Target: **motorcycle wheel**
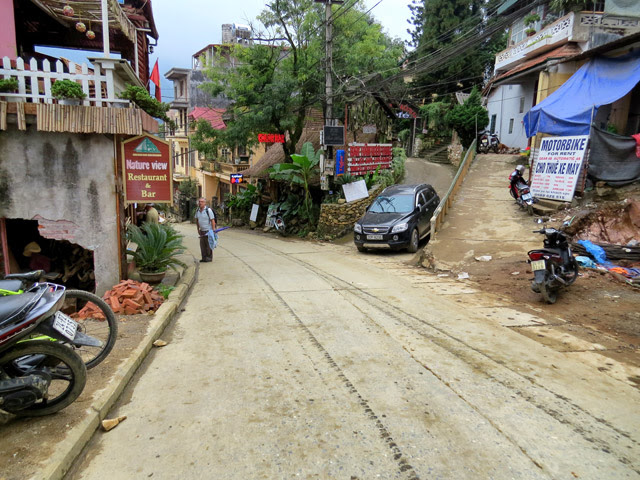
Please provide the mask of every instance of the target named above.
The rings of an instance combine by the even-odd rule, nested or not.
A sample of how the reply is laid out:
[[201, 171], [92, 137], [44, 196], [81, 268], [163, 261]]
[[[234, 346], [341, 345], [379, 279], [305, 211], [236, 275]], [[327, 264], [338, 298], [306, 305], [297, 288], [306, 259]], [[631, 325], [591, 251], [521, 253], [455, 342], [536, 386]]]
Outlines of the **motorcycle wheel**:
[[565, 279], [567, 283], [567, 285], [570, 285], [575, 282], [575, 281], [578, 277], [578, 265], [574, 258], [572, 259], [570, 268]]
[[[77, 347], [69, 344], [82, 359], [87, 369], [91, 369], [103, 361], [109, 354], [113, 348], [116, 341], [118, 330], [117, 320], [113, 311], [106, 302], [96, 295], [82, 290], [67, 290], [63, 312], [72, 317], [78, 323], [80, 331], [101, 341], [102, 345], [98, 347], [86, 346]], [[95, 312], [83, 319], [77, 315], [84, 307], [89, 312]]]
[[540, 292], [544, 300], [549, 304], [554, 304], [557, 299], [557, 290], [550, 288], [546, 282], [539, 283]]
[[87, 379], [86, 367], [79, 356], [65, 345], [47, 340], [30, 340], [18, 344], [0, 357], [0, 374], [13, 378], [30, 375], [46, 374], [52, 379], [47, 392], [47, 397], [24, 409], [13, 411], [3, 406], [4, 410], [19, 416], [26, 416], [31, 417], [48, 415], [60, 411], [76, 400], [83, 390]]
[[282, 233], [284, 233], [285, 228], [285, 224], [282, 218], [278, 217], [276, 219], [274, 223], [276, 230]]

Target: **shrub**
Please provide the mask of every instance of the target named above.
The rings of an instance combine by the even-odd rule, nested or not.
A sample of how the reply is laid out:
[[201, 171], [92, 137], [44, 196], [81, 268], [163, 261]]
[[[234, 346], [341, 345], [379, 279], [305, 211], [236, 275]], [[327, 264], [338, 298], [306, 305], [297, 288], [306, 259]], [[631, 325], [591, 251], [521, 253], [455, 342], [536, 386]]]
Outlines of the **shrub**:
[[461, 143], [465, 149], [469, 147], [475, 138], [476, 134], [476, 128], [480, 129], [487, 125], [489, 121], [489, 117], [487, 111], [481, 104], [481, 98], [478, 90], [475, 86], [466, 101], [461, 105], [456, 105], [447, 113], [446, 118], [447, 123], [455, 129], [460, 137]]
[[137, 245], [137, 250], [127, 250], [128, 254], [132, 255], [139, 271], [147, 273], [163, 272], [170, 268], [176, 270], [176, 266], [186, 267], [186, 265], [176, 257], [184, 252], [185, 248], [182, 243], [182, 236], [169, 225], [164, 225], [149, 223], [144, 223], [142, 227], [138, 227], [134, 225], [129, 225], [127, 229], [127, 239]]
[[8, 78], [10, 79], [1, 79], [0, 82], [0, 92], [6, 92], [4, 93], [15, 92], [18, 88], [18, 83], [17, 79], [13, 78]]
[[160, 102], [151, 96], [145, 88], [128, 84], [123, 92], [118, 95], [119, 98], [128, 100], [132, 102], [151, 116], [169, 122], [169, 118], [166, 114], [170, 107], [167, 103]]
[[86, 97], [86, 95], [79, 84], [73, 81], [68, 79], [58, 80], [54, 82], [51, 88], [51, 93], [54, 98], [63, 99], [82, 99]]

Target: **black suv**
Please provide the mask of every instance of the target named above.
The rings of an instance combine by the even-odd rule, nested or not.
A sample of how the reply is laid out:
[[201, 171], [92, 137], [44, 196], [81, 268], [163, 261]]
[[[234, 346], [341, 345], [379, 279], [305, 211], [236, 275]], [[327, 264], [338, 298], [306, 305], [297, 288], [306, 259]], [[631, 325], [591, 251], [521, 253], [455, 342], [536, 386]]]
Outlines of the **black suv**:
[[430, 234], [430, 220], [440, 201], [433, 187], [427, 184], [418, 185], [396, 185], [386, 188], [375, 200], [367, 210], [365, 214], [354, 226], [354, 242], [359, 251], [364, 251], [369, 247], [387, 246], [395, 250], [406, 248], [411, 254], [418, 250], [419, 241]]

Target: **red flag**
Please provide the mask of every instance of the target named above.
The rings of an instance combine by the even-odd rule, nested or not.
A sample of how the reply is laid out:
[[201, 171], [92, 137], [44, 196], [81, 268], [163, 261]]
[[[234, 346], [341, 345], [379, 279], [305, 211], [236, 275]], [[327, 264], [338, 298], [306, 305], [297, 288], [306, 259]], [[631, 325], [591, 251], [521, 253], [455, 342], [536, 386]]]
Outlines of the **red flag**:
[[155, 96], [158, 101], [161, 101], [160, 75], [159, 72], [158, 59], [155, 63], [150, 77], [150, 81], [155, 84]]

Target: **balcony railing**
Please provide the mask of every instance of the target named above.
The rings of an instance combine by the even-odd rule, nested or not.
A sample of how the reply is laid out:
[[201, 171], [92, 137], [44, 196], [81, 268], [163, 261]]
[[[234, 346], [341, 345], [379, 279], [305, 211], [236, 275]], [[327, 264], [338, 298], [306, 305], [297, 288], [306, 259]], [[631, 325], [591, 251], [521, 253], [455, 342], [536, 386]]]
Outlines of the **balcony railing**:
[[5, 100], [34, 103], [54, 103], [54, 99], [51, 93], [52, 84], [58, 80], [66, 79], [78, 82], [86, 96], [81, 103], [86, 106], [105, 106], [130, 105], [128, 100], [119, 99], [117, 95], [125, 89], [127, 83], [142, 86], [126, 60], [105, 58], [97, 59], [91, 59], [93, 67], [89, 67], [86, 63], [78, 64], [68, 61], [66, 70], [62, 60], [57, 60], [53, 65], [47, 58], [40, 62], [33, 57], [27, 62], [19, 57], [13, 60], [4, 56], [0, 70], [0, 78], [6, 79], [15, 78], [18, 83], [18, 92], [0, 94]]

